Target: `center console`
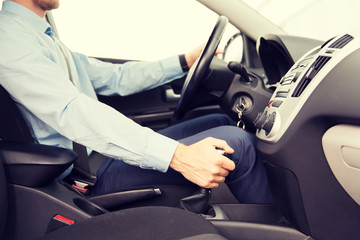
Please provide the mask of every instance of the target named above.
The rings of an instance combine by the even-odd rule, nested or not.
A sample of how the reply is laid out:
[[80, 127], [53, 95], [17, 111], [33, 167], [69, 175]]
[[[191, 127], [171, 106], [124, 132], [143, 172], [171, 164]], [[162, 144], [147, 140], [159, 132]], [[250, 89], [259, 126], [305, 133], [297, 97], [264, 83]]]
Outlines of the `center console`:
[[[52, 180], [74, 162], [77, 156], [74, 152], [69, 150], [36, 144], [14, 144], [0, 143], [0, 158], [4, 165], [8, 184], [8, 194], [10, 199], [8, 213], [9, 223], [6, 229], [4, 239], [8, 240], [27, 239], [33, 239], [66, 226], [84, 221], [99, 215], [106, 214], [117, 209], [136, 207], [136, 201], [139, 195], [151, 196], [160, 194], [156, 188], [143, 188], [88, 197], [78, 192], [65, 182]], [[208, 204], [211, 199], [210, 190], [204, 189], [190, 193], [188, 189], [181, 191], [182, 186], [175, 186], [177, 191], [171, 191], [170, 186], [160, 186], [163, 195], [172, 195], [176, 202], [171, 204], [175, 207], [180, 207], [197, 214], [201, 214], [217, 228], [220, 233], [228, 239], [250, 239], [273, 240], [286, 235], [287, 239], [304, 240], [307, 236], [293, 228], [283, 217], [275, 205], [265, 205], [229, 203], [216, 204], [212, 203]], [[164, 205], [161, 201], [152, 201], [151, 200], [142, 206], [157, 205]], [[186, 197], [179, 201], [182, 197], [172, 193], [180, 193]], [[197, 209], [197, 205], [202, 206]]]

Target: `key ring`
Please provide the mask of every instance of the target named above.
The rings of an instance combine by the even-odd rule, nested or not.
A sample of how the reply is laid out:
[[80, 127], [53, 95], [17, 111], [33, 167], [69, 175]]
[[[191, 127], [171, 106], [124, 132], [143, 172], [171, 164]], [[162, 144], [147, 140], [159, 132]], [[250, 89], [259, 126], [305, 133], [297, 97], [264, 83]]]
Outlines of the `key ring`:
[[241, 129], [245, 130], [245, 126], [246, 127], [244, 122], [241, 120], [239, 120], [236, 125], [238, 126], [236, 127], [243, 128]]
[[239, 120], [236, 125], [238, 125], [236, 126], [245, 130], [245, 126], [246, 128], [244, 121], [241, 120], [243, 113], [244, 109], [245, 111], [246, 105], [242, 102], [241, 104], [237, 104], [235, 108], [236, 108], [236, 110], [238, 113], [238, 118]]

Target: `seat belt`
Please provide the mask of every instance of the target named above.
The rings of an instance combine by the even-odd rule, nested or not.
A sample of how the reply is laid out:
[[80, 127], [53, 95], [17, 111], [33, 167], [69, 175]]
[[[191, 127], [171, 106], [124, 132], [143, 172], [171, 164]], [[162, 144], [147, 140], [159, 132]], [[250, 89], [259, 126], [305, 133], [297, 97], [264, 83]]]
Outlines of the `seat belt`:
[[94, 186], [96, 182], [97, 178], [96, 174], [91, 172], [90, 166], [89, 159], [86, 147], [82, 145], [75, 142], [73, 142], [73, 151], [75, 151], [78, 155], [78, 159], [75, 161], [73, 169], [69, 176], [69, 179], [75, 182], [76, 185], [76, 181], [84, 183], [88, 185], [89, 186]]
[[[75, 161], [73, 169], [69, 176], [69, 180], [74, 181], [77, 186], [79, 181], [82, 189], [87, 186], [94, 186], [97, 178], [96, 174], [91, 172], [87, 149], [86, 147], [73, 141], [73, 149], [78, 155], [78, 159]], [[51, 37], [58, 46], [64, 57], [65, 62], [67, 67], [67, 70], [70, 81], [74, 84], [69, 61], [66, 51], [62, 45], [55, 37], [50, 27], [44, 33]]]

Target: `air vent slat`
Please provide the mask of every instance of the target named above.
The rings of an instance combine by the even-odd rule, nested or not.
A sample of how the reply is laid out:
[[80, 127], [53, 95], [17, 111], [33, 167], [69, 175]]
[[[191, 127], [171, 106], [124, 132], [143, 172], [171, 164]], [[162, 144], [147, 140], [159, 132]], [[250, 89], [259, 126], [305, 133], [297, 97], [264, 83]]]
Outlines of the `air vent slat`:
[[354, 39], [351, 35], [347, 34], [338, 39], [328, 47], [331, 48], [335, 48], [340, 49], [347, 45], [350, 42]]
[[312, 66], [307, 73], [299, 83], [294, 91], [294, 92], [292, 95], [292, 97], [299, 97], [305, 89], [316, 75], [326, 64], [331, 58], [332, 57], [321, 56], [317, 57], [317, 58]]
[[316, 59], [316, 60], [314, 64], [314, 69], [316, 69], [317, 71], [321, 71], [320, 70], [330, 59], [330, 57], [320, 56]]

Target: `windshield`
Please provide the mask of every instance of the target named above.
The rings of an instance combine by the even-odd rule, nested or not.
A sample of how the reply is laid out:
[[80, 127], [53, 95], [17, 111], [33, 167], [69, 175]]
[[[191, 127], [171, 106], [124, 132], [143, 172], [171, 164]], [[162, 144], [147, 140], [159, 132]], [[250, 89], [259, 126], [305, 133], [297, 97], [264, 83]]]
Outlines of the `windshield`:
[[295, 0], [242, 0], [247, 4], [274, 23], [282, 28], [289, 34], [296, 35], [324, 40], [326, 40], [345, 31], [360, 28], [360, 17], [359, 13], [360, 5], [360, 1], [356, 0], [301, 0], [303, 1]]

